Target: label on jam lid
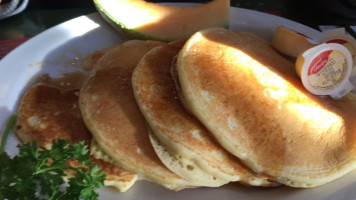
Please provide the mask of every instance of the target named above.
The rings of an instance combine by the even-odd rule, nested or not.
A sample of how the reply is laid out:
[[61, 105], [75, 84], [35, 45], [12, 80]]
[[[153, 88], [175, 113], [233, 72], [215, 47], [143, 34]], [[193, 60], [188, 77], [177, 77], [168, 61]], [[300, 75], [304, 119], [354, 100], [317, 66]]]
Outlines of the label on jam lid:
[[332, 52], [332, 50], [327, 50], [329, 51], [322, 52], [321, 54], [314, 58], [314, 59], [311, 63], [309, 67], [308, 74], [308, 76], [316, 74], [322, 69], [323, 69], [329, 60], [329, 56]]
[[328, 91], [333, 89], [339, 86], [341, 82], [345, 79], [348, 63], [346, 56], [340, 52], [336, 50], [328, 50], [321, 53], [312, 60], [310, 65], [308, 68], [308, 80], [311, 86], [318, 90]]
[[306, 51], [298, 56], [296, 63], [296, 69], [298, 74], [301, 78], [303, 84], [308, 91], [314, 94], [319, 95], [329, 95], [334, 98], [340, 98], [348, 93], [355, 88], [353, 84], [351, 84], [350, 79], [353, 63], [350, 52], [342, 45], [335, 43], [324, 44], [318, 45]]
[[342, 39], [333, 39], [326, 41], [326, 43], [336, 43], [344, 45], [350, 43], [346, 40]]

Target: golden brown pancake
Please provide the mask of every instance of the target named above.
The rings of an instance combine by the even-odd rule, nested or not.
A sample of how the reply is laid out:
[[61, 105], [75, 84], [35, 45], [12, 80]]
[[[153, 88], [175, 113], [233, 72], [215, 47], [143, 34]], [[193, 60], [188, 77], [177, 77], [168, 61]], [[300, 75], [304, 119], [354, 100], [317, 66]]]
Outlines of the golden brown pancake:
[[116, 47], [117, 46], [110, 46], [110, 47], [102, 49], [95, 51], [84, 58], [81, 64], [81, 67], [87, 70], [92, 70], [96, 62], [106, 53], [112, 49]]
[[268, 44], [248, 35], [217, 28], [212, 28], [197, 33], [186, 43], [177, 60], [177, 69], [180, 86], [187, 107], [214, 135], [222, 146], [242, 160], [245, 164], [256, 172], [265, 174], [284, 184], [296, 187], [312, 187], [326, 183], [342, 176], [355, 168], [356, 102], [356, 97], [351, 94], [339, 100], [334, 100], [328, 97], [312, 95], [305, 90], [294, 71], [294, 64], [283, 57], [272, 49]]
[[83, 123], [72, 123], [75, 122], [81, 122], [82, 120], [81, 114], [78, 107], [79, 89], [63, 89], [42, 83], [37, 83], [28, 89], [21, 100], [18, 110], [18, 116], [14, 130], [16, 134], [23, 143], [27, 143], [32, 141], [36, 141], [40, 145], [50, 149], [51, 147], [52, 140], [61, 138], [76, 143], [82, 140], [89, 141], [92, 135], [88, 131]]
[[[103, 154], [99, 155], [97, 154], [100, 149], [95, 149], [97, 146], [94, 139], [93, 138], [90, 144], [90, 151], [92, 160], [102, 169], [104, 169], [106, 176], [106, 178], [104, 184], [108, 186], [113, 186], [119, 189], [120, 192], [124, 192], [131, 188], [134, 184], [138, 178], [138, 176], [132, 172], [124, 169], [118, 164], [114, 162], [110, 159], [105, 159], [107, 156]], [[95, 157], [97, 156], [98, 158]]]
[[[51, 83], [45, 83], [41, 82], [34, 85], [26, 92], [21, 100], [18, 112], [18, 116], [14, 128], [14, 132], [23, 143], [28, 143], [35, 140], [39, 145], [51, 149], [52, 139], [63, 139], [68, 140], [72, 143], [76, 143], [83, 140], [89, 146], [92, 135], [91, 134], [83, 123], [78, 104], [79, 96], [79, 89], [65, 89], [53, 86]], [[98, 159], [91, 157], [93, 162], [105, 171], [106, 177], [104, 184], [107, 186], [114, 186], [121, 192], [125, 191], [133, 185], [137, 178], [135, 174], [120, 167]], [[70, 165], [75, 165], [76, 163], [71, 162]], [[45, 77], [46, 81], [48, 81], [48, 77]]]
[[92, 70], [97, 61], [106, 53], [111, 50], [115, 48], [120, 48], [120, 46], [133, 45], [131, 44], [143, 42], [140, 40], [128, 40], [120, 44], [112, 46], [110, 46], [106, 48], [95, 51], [85, 57], [81, 63], [81, 67], [86, 70]]
[[258, 175], [246, 167], [235, 157], [222, 148], [199, 121], [188, 113], [184, 108], [178, 99], [174, 83], [170, 75], [170, 70], [171, 62], [184, 44], [185, 40], [179, 43], [179, 40], [169, 45], [157, 47], [146, 53], [137, 66], [133, 74], [132, 81], [135, 97], [140, 109], [144, 116], [152, 131], [151, 140], [157, 154], [165, 165], [174, 172], [188, 180], [194, 182], [199, 183], [204, 186], [217, 187], [232, 181], [241, 181], [248, 185], [269, 186], [274, 185], [264, 176]]
[[158, 183], [170, 189], [177, 190], [191, 186], [184, 179], [178, 176], [165, 167], [155, 153], [148, 137], [144, 119], [134, 99], [131, 82], [132, 72], [143, 55], [151, 49], [166, 44], [150, 41], [135, 41], [113, 49], [100, 58], [94, 67], [92, 74], [82, 87], [80, 95], [80, 108], [85, 122], [87, 126], [92, 133], [100, 149], [102, 150], [115, 161], [125, 168], [136, 173], [141, 177]]

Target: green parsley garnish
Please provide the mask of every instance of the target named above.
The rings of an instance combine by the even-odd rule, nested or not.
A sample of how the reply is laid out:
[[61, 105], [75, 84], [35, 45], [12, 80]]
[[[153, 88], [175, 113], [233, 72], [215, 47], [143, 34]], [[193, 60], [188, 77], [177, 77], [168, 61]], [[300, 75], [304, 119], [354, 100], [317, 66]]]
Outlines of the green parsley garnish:
[[[14, 122], [16, 117], [10, 119], [2, 139], [0, 147], [0, 199], [6, 199], [10, 200], [17, 199], [21, 200], [30, 199], [47, 199], [51, 200], [58, 199], [65, 199], [70, 200], [74, 199], [93, 200], [98, 198], [98, 194], [94, 191], [98, 188], [102, 187], [105, 179], [105, 173], [95, 164], [93, 164], [88, 153], [88, 146], [84, 144], [84, 141], [71, 145], [66, 140], [60, 139], [56, 141], [54, 139], [50, 150], [38, 146], [36, 142], [31, 143], [18, 146], [20, 153], [12, 158], [4, 151], [4, 147], [7, 136]], [[71, 167], [66, 164], [67, 161], [74, 158], [81, 163], [81, 167]], [[75, 174], [71, 177], [67, 177], [67, 181], [63, 178], [67, 176], [68, 169]]]

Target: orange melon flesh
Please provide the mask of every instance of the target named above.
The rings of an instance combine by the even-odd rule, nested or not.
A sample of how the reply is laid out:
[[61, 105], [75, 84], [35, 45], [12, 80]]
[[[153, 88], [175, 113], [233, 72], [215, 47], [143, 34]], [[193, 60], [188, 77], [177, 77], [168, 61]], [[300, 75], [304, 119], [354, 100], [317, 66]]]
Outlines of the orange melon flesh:
[[210, 27], [218, 26], [228, 28], [229, 22], [230, 0], [214, 0], [205, 4], [199, 5], [192, 7], [188, 7], [166, 6], [144, 1], [145, 0], [93, 0], [101, 16], [114, 27], [127, 34], [130, 38], [151, 39], [170, 41], [183, 38], [187, 38], [197, 31]]

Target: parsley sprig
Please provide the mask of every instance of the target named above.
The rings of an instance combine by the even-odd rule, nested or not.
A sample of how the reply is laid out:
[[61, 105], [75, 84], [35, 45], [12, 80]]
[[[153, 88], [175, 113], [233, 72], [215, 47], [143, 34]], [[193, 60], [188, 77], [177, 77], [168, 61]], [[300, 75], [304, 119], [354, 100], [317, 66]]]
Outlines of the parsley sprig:
[[[74, 199], [93, 200], [98, 198], [98, 194], [94, 191], [98, 188], [102, 187], [105, 179], [105, 173], [95, 164], [93, 164], [88, 153], [88, 146], [82, 141], [71, 146], [68, 141], [61, 139], [57, 140], [53, 140], [51, 149], [49, 150], [39, 146], [34, 142], [18, 146], [20, 153], [12, 158], [4, 151], [4, 145], [8, 134], [14, 122], [14, 116], [10, 119], [2, 139], [0, 147], [0, 199], [17, 199], [21, 200], [30, 199], [47, 199], [51, 200], [58, 199]], [[82, 164], [78, 167], [71, 167], [66, 162], [71, 159], [75, 159]], [[71, 171], [74, 175], [69, 178], [67, 172]]]

